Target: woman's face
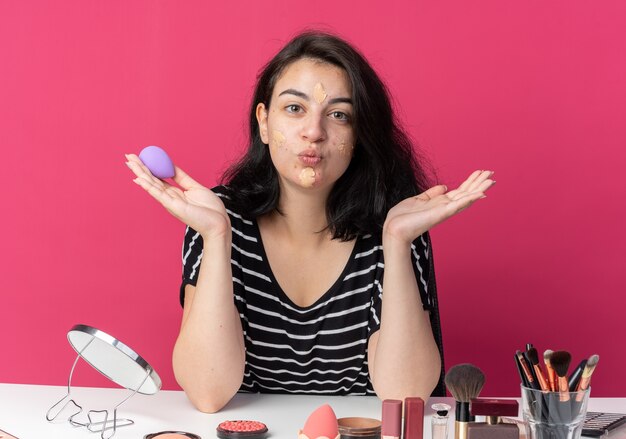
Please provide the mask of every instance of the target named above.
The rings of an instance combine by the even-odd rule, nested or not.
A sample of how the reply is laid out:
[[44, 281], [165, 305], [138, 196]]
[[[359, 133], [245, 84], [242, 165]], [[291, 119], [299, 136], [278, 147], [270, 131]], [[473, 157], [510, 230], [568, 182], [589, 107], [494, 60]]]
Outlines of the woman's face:
[[355, 141], [355, 136], [352, 123], [353, 113], [351, 86], [346, 72], [341, 68], [315, 60], [304, 58], [289, 65], [278, 79], [274, 88], [269, 109], [262, 103], [258, 104], [256, 113], [262, 140], [269, 148], [272, 161], [280, 176], [281, 185], [294, 185], [300, 188], [325, 188], [329, 190], [347, 168], [351, 160]]

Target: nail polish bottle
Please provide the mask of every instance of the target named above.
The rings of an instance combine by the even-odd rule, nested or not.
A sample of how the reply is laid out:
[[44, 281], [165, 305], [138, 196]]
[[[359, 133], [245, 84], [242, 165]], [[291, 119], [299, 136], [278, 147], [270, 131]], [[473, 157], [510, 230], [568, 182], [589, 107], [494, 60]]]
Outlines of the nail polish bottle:
[[476, 422], [468, 424], [468, 439], [519, 439], [519, 427], [515, 424], [506, 424], [501, 422], [500, 416], [512, 416], [514, 417], [518, 415], [518, 402], [515, 400], [509, 400], [482, 398], [477, 398], [470, 401], [470, 413], [474, 416], [486, 416], [486, 422]]
[[443, 403], [432, 404], [431, 408], [436, 412], [431, 416], [431, 435], [432, 439], [447, 439], [449, 414], [451, 407], [450, 405]]

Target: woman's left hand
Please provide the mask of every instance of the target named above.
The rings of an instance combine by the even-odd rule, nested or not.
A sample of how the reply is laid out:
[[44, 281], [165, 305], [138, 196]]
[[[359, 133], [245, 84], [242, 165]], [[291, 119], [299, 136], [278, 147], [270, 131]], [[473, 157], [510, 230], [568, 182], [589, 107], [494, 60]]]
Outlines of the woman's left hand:
[[494, 171], [476, 171], [456, 189], [447, 192], [447, 186], [441, 185], [435, 186], [420, 194], [401, 201], [388, 212], [383, 230], [383, 235], [388, 241], [389, 239], [408, 245], [419, 236], [433, 227], [470, 206], [476, 201], [485, 197], [485, 192], [496, 183], [492, 178]]

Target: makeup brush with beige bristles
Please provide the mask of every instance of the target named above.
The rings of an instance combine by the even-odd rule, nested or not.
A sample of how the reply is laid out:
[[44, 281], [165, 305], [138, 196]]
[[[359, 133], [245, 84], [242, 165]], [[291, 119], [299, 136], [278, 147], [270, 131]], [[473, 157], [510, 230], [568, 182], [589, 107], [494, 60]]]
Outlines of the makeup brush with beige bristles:
[[548, 378], [548, 383], [551, 391], [557, 391], [556, 374], [554, 370], [551, 365], [550, 358], [553, 352], [552, 350], [548, 349], [544, 351], [544, 362], [546, 366]]
[[[586, 390], [589, 386], [592, 375], [598, 363], [599, 359], [599, 355], [593, 354], [588, 360], [583, 371], [582, 376], [578, 385], [577, 391], [582, 391]], [[577, 402], [578, 401], [582, 400], [583, 395], [579, 393], [576, 397]]]
[[589, 386], [590, 381], [593, 373], [598, 363], [599, 359], [599, 355], [594, 354], [588, 359], [583, 371], [581, 379], [578, 385], [577, 390], [586, 390]]
[[474, 417], [470, 415], [469, 406], [470, 400], [477, 397], [482, 389], [485, 381], [485, 377], [482, 371], [477, 367], [471, 364], [466, 363], [453, 366], [449, 369], [444, 378], [445, 384], [456, 401], [455, 418], [455, 439], [467, 439], [468, 433], [468, 423], [474, 421]]

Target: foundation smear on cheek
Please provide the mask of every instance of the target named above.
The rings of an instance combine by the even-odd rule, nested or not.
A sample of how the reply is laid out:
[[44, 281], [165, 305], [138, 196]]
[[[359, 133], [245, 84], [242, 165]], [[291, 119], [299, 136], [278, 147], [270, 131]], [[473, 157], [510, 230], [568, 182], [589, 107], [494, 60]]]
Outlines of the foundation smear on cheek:
[[273, 133], [273, 145], [275, 149], [278, 149], [284, 146], [285, 142], [285, 137], [282, 132], [278, 131], [279, 130], [274, 130]]
[[354, 148], [354, 146], [352, 145], [346, 145], [345, 141], [341, 141], [339, 145], [338, 146], [338, 150], [341, 155], [345, 155], [350, 153]]
[[318, 104], [320, 104], [325, 101], [327, 95], [323, 86], [321, 83], [317, 83], [314, 87], [313, 94], [313, 96], [315, 100]]
[[310, 167], [306, 167], [308, 168], [305, 168], [300, 172], [299, 177], [301, 184], [305, 187], [310, 187], [314, 184], [315, 180], [315, 177], [316, 173], [314, 169]]

